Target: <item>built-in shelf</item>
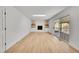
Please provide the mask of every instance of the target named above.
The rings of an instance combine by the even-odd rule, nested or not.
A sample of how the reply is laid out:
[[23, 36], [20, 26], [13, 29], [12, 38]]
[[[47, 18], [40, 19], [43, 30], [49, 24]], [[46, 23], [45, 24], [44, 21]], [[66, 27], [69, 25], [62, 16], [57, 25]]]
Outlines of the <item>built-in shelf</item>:
[[36, 27], [36, 23], [35, 20], [32, 20], [32, 22], [31, 27], [34, 28]]
[[44, 25], [45, 23], [44, 27], [47, 28], [49, 27], [48, 20], [45, 20], [45, 21]]

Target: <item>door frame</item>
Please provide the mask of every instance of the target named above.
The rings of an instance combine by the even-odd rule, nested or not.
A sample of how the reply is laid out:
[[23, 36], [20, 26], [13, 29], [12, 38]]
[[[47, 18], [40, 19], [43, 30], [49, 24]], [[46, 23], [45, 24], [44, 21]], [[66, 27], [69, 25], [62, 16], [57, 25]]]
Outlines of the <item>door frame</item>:
[[2, 16], [2, 22], [1, 20], [2, 24], [2, 32], [1, 30], [2, 34], [1, 33], [2, 36], [1, 43], [2, 41], [1, 46], [1, 52], [0, 50], [1, 53], [5, 52], [6, 48], [6, 43], [5, 45], [6, 41], [6, 13], [5, 15], [6, 11], [6, 8], [5, 7], [3, 8], [2, 6], [1, 10]]
[[3, 11], [3, 52], [7, 51], [6, 50], [6, 8], [4, 8]]

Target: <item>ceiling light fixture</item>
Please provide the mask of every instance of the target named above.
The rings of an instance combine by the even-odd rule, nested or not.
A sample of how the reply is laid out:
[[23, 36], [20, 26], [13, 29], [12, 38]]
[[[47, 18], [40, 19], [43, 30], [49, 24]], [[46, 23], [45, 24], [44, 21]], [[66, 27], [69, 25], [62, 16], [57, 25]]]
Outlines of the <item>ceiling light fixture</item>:
[[31, 15], [35, 17], [37, 16], [41, 16], [42, 17], [47, 16], [45, 15]]

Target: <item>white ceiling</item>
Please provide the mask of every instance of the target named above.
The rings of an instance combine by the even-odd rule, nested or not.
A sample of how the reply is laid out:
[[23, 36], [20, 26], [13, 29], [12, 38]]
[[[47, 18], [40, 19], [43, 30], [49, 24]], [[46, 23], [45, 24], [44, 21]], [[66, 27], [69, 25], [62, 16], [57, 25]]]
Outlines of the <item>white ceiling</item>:
[[[49, 19], [47, 18], [53, 17], [53, 16], [61, 11], [67, 7], [64, 6], [16, 6], [15, 8], [17, 9], [24, 14], [24, 15], [30, 19], [37, 19], [35, 20], [40, 19], [44, 19], [42, 20], [47, 19]], [[31, 15], [36, 15], [37, 14], [48, 15], [44, 17], [34, 17]]]

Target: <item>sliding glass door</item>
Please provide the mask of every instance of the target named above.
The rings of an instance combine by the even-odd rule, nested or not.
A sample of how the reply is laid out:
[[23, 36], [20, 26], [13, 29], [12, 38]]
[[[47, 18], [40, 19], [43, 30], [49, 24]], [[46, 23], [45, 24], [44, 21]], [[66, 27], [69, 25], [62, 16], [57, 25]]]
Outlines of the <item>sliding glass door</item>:
[[61, 40], [65, 41], [69, 41], [70, 29], [70, 17], [68, 16], [63, 17], [59, 18], [53, 22], [55, 22], [54, 28], [54, 32], [57, 37]]

